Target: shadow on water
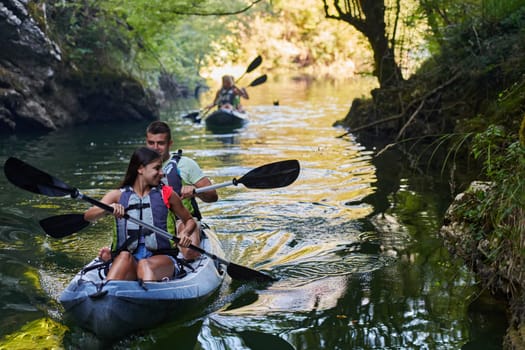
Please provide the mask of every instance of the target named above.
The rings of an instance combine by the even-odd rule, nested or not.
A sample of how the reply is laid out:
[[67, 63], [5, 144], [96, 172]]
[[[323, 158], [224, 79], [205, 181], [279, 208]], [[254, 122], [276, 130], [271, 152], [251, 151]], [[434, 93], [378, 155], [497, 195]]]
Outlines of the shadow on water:
[[206, 130], [211, 133], [215, 135], [230, 135], [241, 132], [244, 126], [244, 124], [239, 125], [227, 126], [222, 126], [206, 125]]

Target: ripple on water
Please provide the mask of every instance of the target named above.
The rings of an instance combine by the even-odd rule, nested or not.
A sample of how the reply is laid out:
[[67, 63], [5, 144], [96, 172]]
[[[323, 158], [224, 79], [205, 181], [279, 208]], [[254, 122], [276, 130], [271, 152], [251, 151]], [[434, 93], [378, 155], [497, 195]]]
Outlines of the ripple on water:
[[[390, 347], [422, 343], [425, 336], [441, 340], [446, 348], [462, 347], [446, 339], [455, 335], [439, 325], [445, 322], [452, 324], [458, 339], [469, 339], [469, 330], [461, 315], [462, 304], [458, 297], [462, 291], [436, 283], [436, 278], [456, 278], [459, 273], [441, 273], [439, 268], [420, 269], [418, 251], [405, 258], [401, 253], [398, 264], [393, 264], [396, 254], [411, 243], [401, 220], [394, 216], [369, 216], [375, 210], [366, 198], [375, 192], [376, 177], [371, 154], [349, 134], [339, 137], [345, 131], [333, 127], [333, 122], [345, 116], [355, 89], [349, 84], [297, 89], [291, 82], [278, 91], [270, 81], [250, 99], [251, 120], [246, 127], [228, 134], [214, 135], [203, 126], [189, 125], [173, 114], [168, 116], [176, 146], [196, 160], [215, 184], [239, 178], [255, 167], [279, 160], [298, 159], [301, 166], [300, 175], [294, 183], [284, 188], [263, 190], [247, 189], [243, 185], [220, 188], [220, 201], [200, 205], [206, 221], [216, 229], [223, 244], [229, 261], [275, 275], [281, 279], [267, 287], [234, 282], [229, 277], [204, 315], [190, 324], [176, 322], [118, 343], [115, 348], [148, 348], [172, 346], [175, 338], [184, 343], [180, 348], [239, 349], [257, 348], [250, 341], [259, 341], [262, 346], [286, 349], [290, 343], [296, 348], [378, 348], [390, 341]], [[44, 235], [38, 226], [37, 218], [86, 210], [88, 203], [64, 198], [48, 198], [25, 193], [0, 178], [0, 202], [9, 204], [0, 209], [0, 297], [3, 314], [1, 331], [20, 329], [29, 320], [51, 314], [60, 317], [60, 310], [53, 301], [77, 271], [97, 253], [99, 247], [111, 242], [112, 221], [109, 217], [75, 235], [56, 240]], [[51, 133], [41, 137], [3, 140], [2, 157], [15, 152], [23, 159], [76, 186], [93, 198], [100, 198], [108, 189], [116, 186], [126, 168], [132, 150], [143, 143], [145, 123], [116, 124], [110, 127], [101, 123]], [[63, 346], [67, 348], [97, 348], [96, 339], [76, 327], [71, 330]], [[280, 106], [269, 105], [268, 97], [278, 93]], [[440, 304], [458, 304], [440, 313], [434, 310]], [[429, 319], [431, 324], [420, 329], [418, 322]], [[439, 259], [430, 253], [424, 265]], [[432, 300], [432, 305], [418, 304], [417, 300]], [[358, 96], [364, 92], [360, 81]], [[49, 337], [61, 335], [50, 330]]]

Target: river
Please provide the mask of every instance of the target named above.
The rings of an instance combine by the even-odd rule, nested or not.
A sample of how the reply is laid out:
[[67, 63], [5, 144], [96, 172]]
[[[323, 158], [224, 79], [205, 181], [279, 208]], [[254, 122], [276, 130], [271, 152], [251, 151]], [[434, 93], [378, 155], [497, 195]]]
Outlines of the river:
[[[406, 169], [403, 158], [394, 152], [380, 158], [373, 157], [378, 150], [365, 148], [343, 129], [333, 128], [333, 122], [344, 117], [353, 98], [368, 95], [373, 83], [363, 78], [354, 81], [315, 83], [284, 79], [248, 89], [252, 98], [244, 104], [250, 113], [250, 121], [243, 129], [227, 134], [215, 134], [180, 117], [194, 109], [188, 102], [164, 111], [162, 117], [172, 127], [175, 146], [196, 160], [215, 183], [228, 181], [264, 164], [287, 159], [298, 159], [301, 166], [299, 178], [287, 187], [269, 190], [248, 189], [240, 185], [219, 189], [220, 201], [200, 206], [207, 223], [216, 229], [230, 261], [272, 274], [280, 279], [267, 286], [256, 286], [227, 280], [216, 297], [198, 314], [177, 318], [159, 327], [107, 344], [67, 321], [57, 300], [60, 293], [76, 272], [97, 253], [99, 247], [110, 243], [112, 221], [109, 217], [76, 234], [60, 239], [46, 236], [38, 224], [39, 220], [52, 215], [80, 212], [87, 208], [86, 203], [67, 198], [48, 198], [19, 190], [0, 175], [0, 308], [0, 349], [105, 349], [109, 347], [123, 349], [341, 349], [499, 349], [506, 325], [504, 314], [494, 309], [468, 308], [480, 295], [472, 274], [444, 249], [438, 234], [442, 216], [451, 197], [447, 179], [427, 173], [419, 174]], [[146, 121], [79, 126], [45, 134], [2, 137], [0, 156], [1, 165], [10, 156], [15, 156], [51, 174], [92, 197], [99, 198], [109, 189], [116, 187], [124, 173], [132, 150], [143, 144]]]

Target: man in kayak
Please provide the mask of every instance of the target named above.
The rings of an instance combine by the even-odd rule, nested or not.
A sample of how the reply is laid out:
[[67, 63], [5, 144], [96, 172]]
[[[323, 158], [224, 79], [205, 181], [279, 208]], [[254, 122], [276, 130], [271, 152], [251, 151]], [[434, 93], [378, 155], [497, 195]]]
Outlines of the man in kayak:
[[[171, 135], [171, 130], [168, 124], [162, 121], [154, 121], [146, 128], [146, 146], [157, 151], [162, 155], [162, 159], [164, 163], [163, 168], [165, 175], [165, 182], [172, 187], [180, 196], [184, 205], [196, 220], [197, 226], [194, 233], [191, 238], [194, 245], [200, 246], [200, 221], [202, 217], [197, 204], [196, 197], [205, 202], [209, 203], [218, 201], [218, 195], [216, 190], [208, 191], [196, 194], [195, 189], [212, 185], [210, 179], [206, 177], [196, 161], [190, 158], [182, 155], [182, 151], [171, 154], [170, 147], [174, 144]], [[199, 256], [199, 253], [192, 250], [182, 248], [181, 250], [186, 259], [190, 260]]]
[[[206, 177], [197, 162], [190, 158], [182, 155], [182, 150], [170, 155], [170, 147], [174, 144], [171, 135], [171, 130], [168, 124], [162, 121], [154, 121], [146, 128], [146, 146], [160, 153], [163, 161], [163, 171], [166, 177], [162, 180], [172, 187], [182, 199], [183, 204], [193, 216], [197, 224], [191, 236], [192, 244], [196, 246], [200, 246], [200, 221], [202, 218], [196, 199], [196, 197], [205, 202], [215, 202], [219, 199], [216, 190], [208, 191], [196, 194], [194, 189], [212, 185], [210, 179]], [[191, 260], [197, 258], [200, 254], [195, 251], [181, 247], [181, 251], [187, 260]], [[104, 247], [100, 250], [99, 255], [103, 260], [107, 260], [111, 257], [109, 247]]]
[[249, 100], [249, 96], [245, 88], [239, 88], [235, 85], [233, 76], [229, 75], [224, 75], [222, 78], [222, 84], [221, 88], [217, 92], [215, 98], [212, 104], [209, 105], [205, 108], [209, 109], [216, 105], [221, 109], [233, 110], [237, 110], [242, 112], [242, 107], [240, 103], [241, 97]]
[[[131, 157], [125, 177], [118, 189], [113, 190], [104, 195], [101, 202], [113, 207], [113, 215], [117, 218], [115, 235], [112, 245], [112, 251], [115, 256], [107, 275], [107, 280], [128, 280], [155, 281], [167, 278], [172, 278], [176, 272], [177, 262], [175, 258], [168, 253], [172, 251], [172, 242], [167, 238], [139, 225], [135, 222], [123, 219], [125, 214], [166, 231], [168, 227], [168, 219], [170, 212], [179, 218], [178, 230], [179, 246], [188, 248], [192, 241], [192, 237], [196, 224], [190, 213], [184, 206], [181, 199], [170, 186], [161, 186], [161, 180], [164, 175], [162, 168], [162, 155], [156, 151], [146, 147], [141, 147], [135, 151]], [[93, 206], [85, 212], [84, 219], [88, 221], [95, 221], [108, 213], [98, 206]]]

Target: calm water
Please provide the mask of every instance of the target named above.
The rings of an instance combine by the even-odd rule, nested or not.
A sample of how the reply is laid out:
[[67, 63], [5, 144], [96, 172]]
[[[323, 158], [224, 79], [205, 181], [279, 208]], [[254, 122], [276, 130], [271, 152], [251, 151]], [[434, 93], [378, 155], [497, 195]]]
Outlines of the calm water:
[[[270, 349], [499, 349], [506, 322], [500, 313], [467, 308], [479, 296], [473, 277], [443, 249], [437, 233], [450, 195], [448, 187], [428, 175], [416, 175], [402, 168], [403, 159], [393, 153], [376, 160], [374, 151], [357, 144], [351, 136], [339, 137], [345, 131], [331, 127], [333, 122], [344, 117], [352, 98], [367, 94], [371, 85], [366, 81], [311, 85], [304, 82], [282, 81], [251, 88], [252, 99], [245, 104], [251, 113], [251, 122], [244, 128], [231, 134], [213, 134], [200, 125], [193, 125], [179, 117], [195, 108], [188, 104], [166, 111], [162, 117], [174, 130], [175, 146], [197, 160], [216, 184], [241, 176], [254, 167], [283, 159], [299, 159], [302, 170], [297, 181], [288, 187], [272, 190], [257, 190], [231, 186], [219, 190], [220, 202], [200, 205], [207, 222], [217, 230], [230, 261], [274, 274], [280, 280], [266, 287], [227, 281], [205, 310], [197, 310], [194, 315], [183, 315], [158, 328], [128, 337], [113, 344], [103, 344], [92, 335], [65, 321], [57, 299], [61, 291], [77, 271], [96, 254], [98, 247], [110, 243], [111, 219], [103, 220], [77, 234], [61, 239], [45, 236], [37, 221], [48, 216], [84, 211], [88, 204], [68, 198], [49, 198], [18, 190], [0, 175], [0, 348], [16, 349], [43, 348], [94, 349], [111, 347], [121, 349]], [[5, 137], [0, 142], [0, 163], [15, 155], [97, 199], [117, 184], [123, 175], [131, 152], [143, 143], [146, 121], [120, 125], [83, 126], [47, 134]]]

